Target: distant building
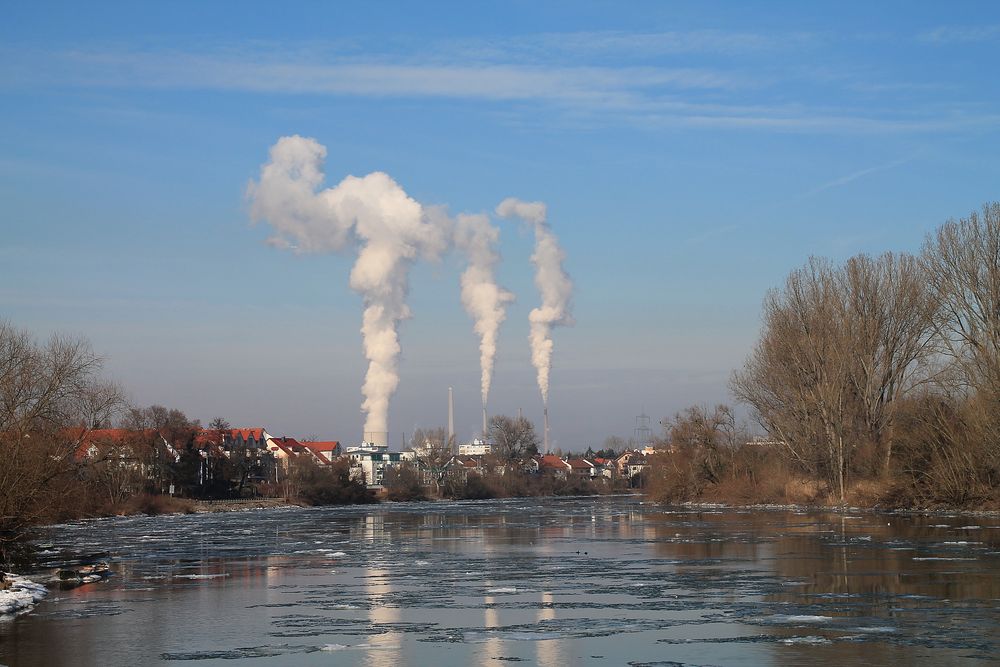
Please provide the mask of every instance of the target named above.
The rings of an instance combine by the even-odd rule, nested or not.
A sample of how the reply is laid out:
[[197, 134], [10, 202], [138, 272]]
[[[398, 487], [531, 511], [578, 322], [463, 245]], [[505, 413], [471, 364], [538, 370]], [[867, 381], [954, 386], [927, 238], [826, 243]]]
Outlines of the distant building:
[[492, 453], [493, 444], [483, 439], [474, 439], [472, 442], [459, 444], [458, 451], [458, 456], [480, 456], [487, 455]]
[[389, 467], [408, 461], [413, 461], [415, 457], [413, 451], [401, 452], [389, 452], [387, 446], [370, 443], [363, 443], [358, 446], [348, 447], [347, 452], [350, 462], [350, 473], [352, 478], [363, 481], [368, 487], [381, 487], [384, 478], [385, 470]]

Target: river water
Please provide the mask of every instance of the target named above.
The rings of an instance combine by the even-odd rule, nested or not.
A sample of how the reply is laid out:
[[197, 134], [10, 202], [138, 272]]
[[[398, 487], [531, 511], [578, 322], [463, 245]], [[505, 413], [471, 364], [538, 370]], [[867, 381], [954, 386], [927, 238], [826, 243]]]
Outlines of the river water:
[[1000, 660], [1000, 519], [947, 515], [925, 517], [804, 511], [665, 508], [631, 497], [398, 504], [340, 508], [288, 508], [202, 515], [105, 519], [52, 527], [45, 532], [39, 574], [97, 556], [110, 562], [114, 575], [105, 581], [51, 594], [31, 614], [0, 622], [0, 665], [20, 666], [190, 664], [199, 665], [490, 665], [641, 665], [986, 664]]

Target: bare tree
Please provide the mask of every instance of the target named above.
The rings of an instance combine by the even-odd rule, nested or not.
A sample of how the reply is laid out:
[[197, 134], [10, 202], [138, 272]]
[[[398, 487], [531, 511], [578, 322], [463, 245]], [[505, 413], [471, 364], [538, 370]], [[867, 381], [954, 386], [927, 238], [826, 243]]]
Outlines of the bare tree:
[[850, 379], [861, 408], [864, 434], [873, 447], [878, 472], [888, 474], [893, 447], [893, 422], [898, 399], [917, 384], [918, 374], [924, 371], [932, 339], [932, 320], [938, 298], [927, 287], [926, 275], [917, 259], [911, 255], [886, 253], [877, 258], [860, 255], [850, 258], [837, 273], [844, 301], [840, 327], [847, 338], [844, 343], [853, 355]]
[[455, 440], [454, 434], [449, 438], [447, 430], [443, 426], [426, 430], [419, 428], [415, 430], [411, 439], [411, 446], [420, 461], [425, 467], [431, 479], [436, 493], [440, 493], [440, 481], [444, 474], [445, 466], [453, 455]]
[[102, 361], [85, 340], [62, 335], [53, 335], [45, 345], [38, 344], [28, 332], [16, 329], [5, 322], [0, 322], [0, 431], [4, 432], [59, 428], [85, 420], [86, 416], [81, 408], [87, 403], [86, 398], [95, 392]]
[[942, 351], [952, 360], [959, 372], [955, 375], [959, 385], [1000, 398], [1000, 202], [983, 205], [981, 213], [973, 212], [966, 218], [949, 221], [927, 236], [921, 257], [927, 280], [937, 297], [934, 325]]
[[0, 532], [15, 536], [25, 527], [52, 514], [52, 509], [67, 499], [59, 491], [57, 482], [73, 471], [73, 456], [91, 425], [108, 421], [120, 402], [120, 391], [113, 385], [100, 381], [101, 359], [84, 339], [55, 335], [41, 345], [30, 334], [0, 320], [0, 476]]
[[496, 415], [490, 419], [490, 436], [493, 443], [493, 452], [497, 458], [505, 463], [512, 463], [527, 456], [531, 456], [537, 453], [539, 441], [532, 423], [524, 417], [513, 418], [503, 415]]
[[824, 473], [843, 499], [845, 492], [845, 480], [850, 452], [848, 441], [851, 355], [846, 346], [839, 316], [843, 309], [838, 300], [834, 268], [829, 261], [812, 257], [805, 266], [789, 275], [783, 290], [770, 292], [764, 303], [764, 322], [761, 340], [742, 371], [735, 374], [731, 387], [737, 396], [753, 406], [759, 419], [768, 431], [780, 438], [793, 457], [814, 471]]
[[841, 499], [845, 497], [847, 478], [860, 443], [871, 444], [875, 470], [887, 472], [892, 451], [892, 426], [897, 400], [915, 385], [929, 352], [936, 298], [926, 287], [925, 275], [914, 257], [886, 254], [874, 259], [860, 254], [838, 267], [824, 259], [812, 258], [805, 266], [791, 273], [782, 289], [773, 291], [765, 298], [761, 339], [742, 370], [733, 375], [732, 388], [737, 397], [752, 406], [759, 421], [786, 449], [790, 456], [811, 472], [824, 474]]

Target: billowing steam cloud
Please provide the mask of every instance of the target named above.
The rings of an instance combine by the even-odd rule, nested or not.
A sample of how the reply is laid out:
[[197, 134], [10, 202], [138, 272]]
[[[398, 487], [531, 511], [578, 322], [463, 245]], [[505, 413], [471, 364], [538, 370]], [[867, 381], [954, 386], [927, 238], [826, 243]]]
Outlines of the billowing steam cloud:
[[311, 138], [283, 137], [271, 148], [269, 161], [262, 166], [259, 183], [251, 182], [247, 189], [253, 220], [267, 220], [276, 232], [268, 243], [300, 252], [328, 252], [342, 249], [349, 244], [361, 246], [350, 276], [350, 286], [364, 298], [362, 333], [364, 352], [369, 364], [362, 390], [364, 398], [362, 408], [366, 414], [364, 433], [382, 436], [388, 431], [388, 402], [398, 385], [397, 365], [400, 349], [398, 337], [398, 323], [411, 315], [406, 303], [410, 265], [418, 257], [435, 258], [446, 248], [450, 222], [441, 209], [425, 207], [407, 195], [386, 173], [375, 172], [360, 178], [348, 175], [337, 186], [317, 192], [322, 182], [326, 148]]
[[546, 205], [541, 202], [524, 202], [514, 198], [507, 198], [496, 207], [496, 214], [503, 218], [519, 217], [533, 225], [535, 238], [535, 251], [531, 258], [536, 268], [535, 282], [541, 294], [542, 304], [529, 313], [532, 361], [537, 373], [537, 380], [544, 404], [548, 405], [549, 381], [553, 344], [551, 333], [552, 328], [557, 325], [571, 326], [574, 322], [570, 310], [570, 300], [572, 292], [572, 283], [562, 266], [565, 254], [559, 245], [557, 239], [546, 222]]
[[464, 307], [474, 321], [474, 328], [480, 339], [481, 391], [484, 410], [487, 403], [493, 373], [499, 327], [506, 317], [505, 305], [514, 300], [514, 295], [497, 285], [493, 272], [500, 257], [496, 249], [500, 230], [491, 225], [486, 215], [472, 215], [460, 214], [457, 218], [455, 229], [455, 245], [465, 252], [468, 258], [468, 266], [461, 276], [461, 296]]

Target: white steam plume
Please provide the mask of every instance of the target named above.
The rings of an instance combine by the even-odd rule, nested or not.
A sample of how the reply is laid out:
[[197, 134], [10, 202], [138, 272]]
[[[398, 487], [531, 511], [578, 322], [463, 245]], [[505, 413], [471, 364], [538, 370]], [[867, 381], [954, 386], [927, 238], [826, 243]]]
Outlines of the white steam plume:
[[440, 209], [425, 207], [407, 195], [386, 173], [375, 172], [360, 178], [348, 175], [337, 186], [317, 191], [323, 180], [322, 169], [327, 150], [317, 140], [295, 136], [281, 138], [270, 150], [270, 160], [261, 167], [260, 180], [249, 184], [247, 191], [252, 219], [269, 221], [276, 233], [268, 243], [300, 252], [330, 252], [358, 243], [360, 249], [350, 276], [350, 287], [363, 297], [364, 309], [362, 329], [364, 353], [369, 363], [362, 391], [364, 398], [362, 408], [366, 414], [364, 433], [386, 434], [388, 430], [388, 402], [398, 385], [397, 361], [399, 356], [398, 323], [411, 315], [406, 303], [409, 268], [417, 257], [435, 258], [446, 248], [449, 220]]
[[570, 310], [570, 300], [572, 293], [572, 283], [562, 266], [565, 254], [546, 221], [546, 205], [541, 202], [524, 202], [514, 198], [507, 198], [496, 207], [496, 214], [503, 218], [520, 218], [534, 225], [535, 249], [531, 259], [536, 269], [535, 281], [543, 303], [529, 313], [530, 331], [529, 337], [532, 353], [532, 361], [537, 373], [537, 380], [544, 404], [548, 405], [549, 381], [553, 344], [551, 333], [553, 327], [559, 325], [570, 326], [574, 323]]
[[491, 384], [497, 345], [498, 330], [506, 315], [506, 305], [514, 300], [514, 295], [496, 284], [494, 269], [500, 258], [496, 246], [499, 236], [499, 230], [491, 224], [485, 215], [460, 214], [457, 218], [455, 229], [455, 245], [467, 254], [468, 266], [461, 276], [461, 298], [466, 311], [474, 319], [474, 328], [480, 339], [481, 387], [482, 402], [485, 409]]

